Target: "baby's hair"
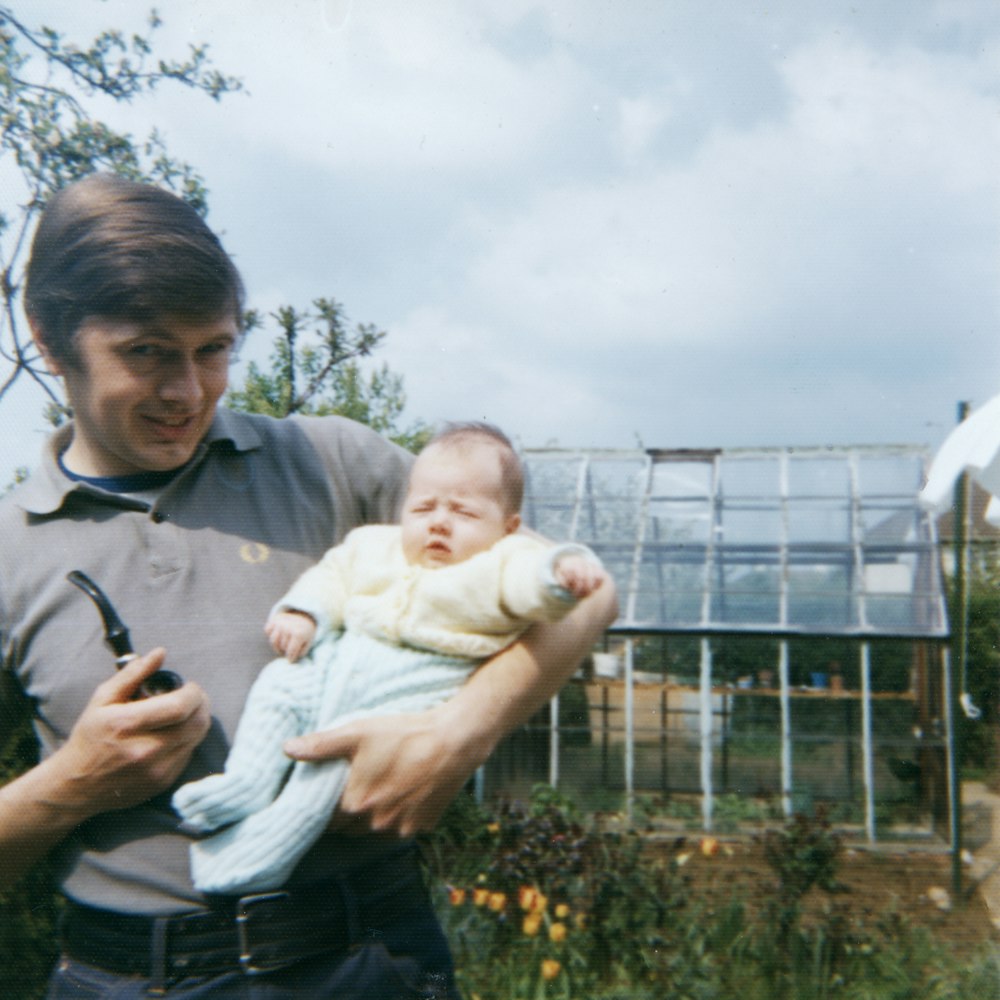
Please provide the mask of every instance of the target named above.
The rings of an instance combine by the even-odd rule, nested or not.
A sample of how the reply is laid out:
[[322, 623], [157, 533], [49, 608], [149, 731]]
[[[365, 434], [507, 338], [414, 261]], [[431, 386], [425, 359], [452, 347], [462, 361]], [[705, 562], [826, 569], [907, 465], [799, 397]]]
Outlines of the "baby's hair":
[[524, 469], [511, 440], [496, 426], [484, 421], [447, 422], [438, 430], [425, 447], [440, 445], [449, 447], [476, 444], [492, 445], [497, 452], [501, 469], [501, 487], [507, 513], [519, 513], [522, 504], [524, 489]]

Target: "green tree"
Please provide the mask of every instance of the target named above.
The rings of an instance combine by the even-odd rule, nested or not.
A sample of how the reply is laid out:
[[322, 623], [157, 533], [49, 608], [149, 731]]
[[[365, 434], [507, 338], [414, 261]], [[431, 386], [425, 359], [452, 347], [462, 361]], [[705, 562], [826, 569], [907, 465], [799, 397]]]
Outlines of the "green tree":
[[[348, 325], [342, 306], [333, 299], [317, 298], [309, 311], [300, 312], [291, 307], [280, 307], [271, 317], [279, 326], [267, 369], [249, 361], [243, 384], [229, 393], [225, 402], [233, 409], [282, 417], [295, 413], [344, 416], [362, 422], [409, 450], [419, 450], [429, 437], [430, 429], [420, 421], [400, 426], [406, 401], [402, 378], [383, 364], [366, 375], [360, 364], [384, 341], [386, 334], [371, 324]], [[245, 324], [248, 331], [261, 327], [265, 320], [258, 312], [249, 312]]]

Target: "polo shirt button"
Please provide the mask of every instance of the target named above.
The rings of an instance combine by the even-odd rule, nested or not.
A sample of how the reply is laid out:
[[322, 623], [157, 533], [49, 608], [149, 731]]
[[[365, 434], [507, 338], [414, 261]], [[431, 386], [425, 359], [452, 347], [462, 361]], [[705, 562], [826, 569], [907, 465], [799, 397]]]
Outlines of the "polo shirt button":
[[167, 518], [167, 514], [159, 511], [155, 511], [152, 515], [152, 519], [156, 524], [163, 523]]

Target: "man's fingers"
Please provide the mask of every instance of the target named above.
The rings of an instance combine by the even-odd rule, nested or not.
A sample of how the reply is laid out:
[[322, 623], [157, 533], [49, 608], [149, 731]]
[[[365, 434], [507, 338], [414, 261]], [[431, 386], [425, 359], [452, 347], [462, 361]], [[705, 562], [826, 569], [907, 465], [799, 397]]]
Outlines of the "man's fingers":
[[359, 737], [349, 724], [332, 730], [313, 733], [291, 739], [284, 744], [284, 752], [292, 759], [306, 761], [318, 761], [339, 758], [352, 758], [357, 748]]

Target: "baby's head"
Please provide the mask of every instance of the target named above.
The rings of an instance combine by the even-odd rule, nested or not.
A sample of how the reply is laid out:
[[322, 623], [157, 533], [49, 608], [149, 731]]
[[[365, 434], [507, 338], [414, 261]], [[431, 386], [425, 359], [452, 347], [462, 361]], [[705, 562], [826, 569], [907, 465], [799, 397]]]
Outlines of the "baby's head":
[[486, 423], [456, 423], [448, 425], [430, 441], [418, 457], [412, 469], [401, 520], [403, 551], [408, 563], [432, 568], [459, 563], [488, 548], [520, 527], [520, 509], [524, 485], [523, 469], [511, 443], [501, 431]]

